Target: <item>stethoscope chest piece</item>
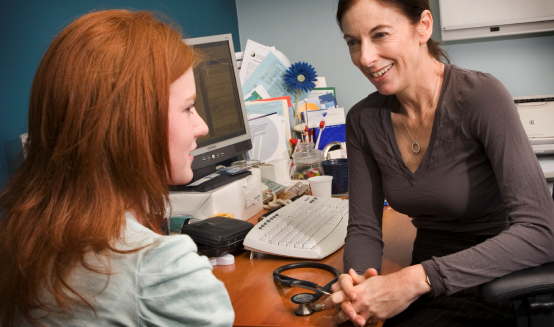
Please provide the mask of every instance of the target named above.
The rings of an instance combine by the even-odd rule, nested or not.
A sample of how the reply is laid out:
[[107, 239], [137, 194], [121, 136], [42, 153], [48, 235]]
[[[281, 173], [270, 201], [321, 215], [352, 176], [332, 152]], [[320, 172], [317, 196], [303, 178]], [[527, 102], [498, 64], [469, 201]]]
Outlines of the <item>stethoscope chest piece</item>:
[[[282, 286], [291, 287], [300, 287], [316, 292], [314, 293], [302, 293], [294, 295], [291, 299], [293, 303], [298, 304], [299, 306], [295, 313], [299, 316], [307, 316], [324, 309], [324, 304], [316, 304], [315, 302], [320, 299], [323, 294], [330, 296], [331, 285], [337, 282], [340, 272], [333, 267], [325, 264], [312, 262], [301, 262], [284, 265], [274, 270], [273, 276], [276, 283]], [[301, 280], [281, 274], [285, 271], [298, 268], [310, 268], [321, 269], [332, 273], [336, 277], [325, 286], [321, 286], [313, 282]]]
[[314, 295], [309, 293], [301, 293], [293, 296], [291, 299], [292, 302], [299, 305], [298, 309], [295, 312], [296, 315], [301, 316], [306, 316], [310, 315], [314, 313], [314, 311], [310, 304], [314, 299]]

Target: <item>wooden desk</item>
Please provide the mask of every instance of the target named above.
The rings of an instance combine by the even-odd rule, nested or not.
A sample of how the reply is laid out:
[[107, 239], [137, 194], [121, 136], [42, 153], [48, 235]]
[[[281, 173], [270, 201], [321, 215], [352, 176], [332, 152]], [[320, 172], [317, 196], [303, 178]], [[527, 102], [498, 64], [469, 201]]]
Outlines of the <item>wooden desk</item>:
[[[308, 292], [300, 288], [282, 288], [273, 282], [272, 272], [280, 266], [303, 260], [258, 253], [254, 254], [254, 259], [250, 259], [250, 251], [243, 251], [235, 255], [235, 264], [228, 266], [215, 266], [213, 271], [216, 277], [224, 282], [230, 296], [235, 313], [235, 326], [337, 326], [332, 319], [337, 310], [328, 310], [317, 312], [310, 316], [302, 317], [294, 315], [297, 307], [290, 299], [294, 294]], [[415, 230], [408, 217], [386, 207], [383, 216], [383, 238], [385, 245], [382, 266], [382, 274], [388, 274], [399, 270], [410, 263], [413, 240], [415, 236]], [[300, 279], [313, 281], [321, 285], [327, 284], [332, 278], [331, 274], [320, 270], [312, 269], [296, 269], [285, 274]], [[325, 263], [343, 271], [343, 247], [340, 250], [323, 260], [317, 262]], [[255, 224], [262, 213], [248, 220]]]

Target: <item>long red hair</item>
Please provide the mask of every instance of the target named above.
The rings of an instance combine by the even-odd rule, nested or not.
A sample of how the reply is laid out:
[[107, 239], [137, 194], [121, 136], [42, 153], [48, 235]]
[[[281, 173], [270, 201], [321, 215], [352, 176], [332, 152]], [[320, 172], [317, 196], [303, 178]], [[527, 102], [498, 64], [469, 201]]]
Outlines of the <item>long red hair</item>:
[[[171, 178], [168, 145], [168, 108], [170, 84], [196, 63], [194, 53], [181, 40], [181, 32], [148, 12], [132, 12], [125, 10], [108, 10], [88, 14], [74, 21], [57, 36], [42, 59], [33, 82], [29, 108], [29, 131], [25, 162], [13, 176], [0, 196], [0, 209], [4, 215], [0, 222], [0, 315], [4, 327], [18, 325], [23, 317], [31, 324], [38, 325], [38, 320], [31, 314], [34, 309], [50, 310], [57, 309], [68, 310], [74, 303], [75, 295], [90, 306], [89, 302], [67, 283], [68, 276], [74, 266], [80, 264], [93, 272], [109, 274], [109, 269], [98, 270], [88, 265], [83, 258], [86, 252], [106, 253], [113, 250], [114, 241], [119, 240], [125, 223], [124, 212], [133, 206], [145, 226], [159, 233], [168, 200], [168, 182]], [[43, 290], [52, 293], [57, 302], [57, 308], [49, 308], [40, 300]]]

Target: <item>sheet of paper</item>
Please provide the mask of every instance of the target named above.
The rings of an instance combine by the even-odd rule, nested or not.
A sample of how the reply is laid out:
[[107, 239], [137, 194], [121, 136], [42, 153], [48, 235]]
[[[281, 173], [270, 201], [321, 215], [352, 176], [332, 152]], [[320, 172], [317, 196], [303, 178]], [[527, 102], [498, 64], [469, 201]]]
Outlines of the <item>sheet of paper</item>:
[[243, 56], [243, 52], [236, 52], [235, 55], [236, 60], [237, 64], [237, 69], [240, 70], [242, 65]]
[[290, 96], [284, 96], [280, 97], [276, 97], [267, 99], [257, 100], [259, 102], [271, 101], [280, 100], [284, 100], [286, 101], [288, 116], [289, 125], [289, 129], [287, 135], [293, 135], [294, 133], [292, 129], [294, 127], [295, 123], [293, 110]]
[[308, 128], [319, 128], [321, 121], [325, 121], [325, 123], [327, 126], [331, 124], [327, 124], [326, 117], [330, 111], [326, 110], [318, 110], [316, 111], [310, 111], [307, 113], [308, 117]]
[[248, 80], [251, 75], [257, 68], [271, 50], [271, 47], [266, 46], [249, 39], [248, 39], [244, 50], [244, 54], [242, 62], [242, 67], [239, 76], [242, 86]]
[[318, 88], [315, 88], [309, 93], [308, 98], [316, 97], [319, 96], [331, 93], [336, 99], [336, 92], [335, 87], [322, 87]]
[[[344, 108], [334, 108], [320, 111], [327, 111], [327, 115], [325, 117], [325, 126], [323, 130], [316, 128], [315, 132], [317, 140], [321, 137], [318, 149], [322, 150], [328, 143], [335, 141], [341, 142], [345, 142], [345, 119]], [[311, 111], [307, 114], [311, 116], [311, 115], [317, 113]], [[318, 119], [314, 117], [317, 120]]]
[[267, 99], [259, 100], [257, 101], [267, 101], [282, 100], [286, 100], [287, 102], [287, 106], [290, 107], [291, 107], [291, 100], [290, 96], [282, 96], [278, 97], [275, 97]]
[[261, 182], [252, 175], [244, 178], [243, 187], [244, 196], [245, 200], [245, 204], [247, 208], [254, 204], [261, 199], [262, 192], [261, 189]]
[[271, 98], [267, 92], [263, 86], [264, 85], [258, 85], [257, 87], [250, 92], [245, 96], [244, 97], [244, 101], [253, 101]]
[[[283, 109], [283, 100], [277, 100], [273, 101], [255, 101], [245, 102], [247, 115], [256, 114], [264, 115], [272, 113], [276, 113], [278, 116], [285, 117], [286, 115], [286, 110]], [[286, 109], [286, 102], [285, 107]]]
[[[271, 97], [290, 96], [291, 98], [296, 100], [296, 93], [289, 89], [285, 83], [284, 79], [284, 75], [288, 67], [272, 52], [270, 52], [250, 77], [243, 85], [242, 89], [244, 95], [248, 94], [251, 91], [258, 85], [262, 85]], [[300, 97], [300, 100], [304, 99], [308, 94], [303, 92]]]
[[297, 113], [299, 120], [305, 122], [305, 118], [304, 113], [307, 111], [311, 111], [324, 109], [328, 109], [336, 107], [336, 103], [335, 99], [331, 93], [327, 93], [319, 96], [307, 98], [300, 102], [299, 101]]
[[323, 110], [324, 109], [336, 108], [337, 106], [336, 100], [334, 96], [330, 93], [321, 95], [318, 96], [320, 102], [320, 106]]
[[265, 115], [273, 113], [277, 114], [281, 123], [283, 134], [286, 143], [288, 146], [288, 141], [291, 137], [291, 129], [289, 117], [289, 113], [287, 101], [283, 99], [276, 99], [271, 101], [261, 101], [249, 102], [245, 103], [246, 107], [247, 116], [249, 117], [254, 114], [259, 115]]
[[252, 143], [252, 148], [248, 153], [250, 159], [255, 159], [263, 162], [288, 158], [289, 155], [285, 141], [281, 120], [277, 114], [263, 115], [253, 114], [249, 116], [249, 121]]
[[281, 60], [286, 67], [290, 67], [291, 66], [290, 62], [286, 56], [281, 52], [274, 48], [270, 51], [280, 60]]
[[317, 81], [315, 82], [316, 86], [316, 88], [323, 87], [327, 87], [326, 80], [326, 79], [327, 78], [319, 76], [321, 77], [317, 77]]
[[328, 114], [326, 117], [326, 125], [340, 125], [345, 124], [345, 117], [344, 108], [331, 108], [329, 109], [328, 110]]

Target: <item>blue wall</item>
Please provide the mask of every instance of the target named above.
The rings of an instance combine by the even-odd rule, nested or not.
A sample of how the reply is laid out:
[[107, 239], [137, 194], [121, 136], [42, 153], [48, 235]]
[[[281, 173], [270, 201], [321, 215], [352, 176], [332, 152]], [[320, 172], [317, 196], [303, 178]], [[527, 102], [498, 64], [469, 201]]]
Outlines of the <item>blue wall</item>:
[[170, 19], [181, 25], [186, 36], [193, 37], [232, 33], [236, 52], [240, 47], [236, 4], [234, 0], [91, 0], [84, 1], [66, 0], [37, 0], [9, 1], [0, 2], [0, 147], [0, 185], [4, 184], [8, 177], [4, 146], [5, 141], [16, 139], [20, 134], [27, 132], [27, 121], [28, 103], [32, 81], [39, 63], [49, 44], [61, 30], [77, 17], [95, 10], [120, 8], [157, 11], [165, 13]]

